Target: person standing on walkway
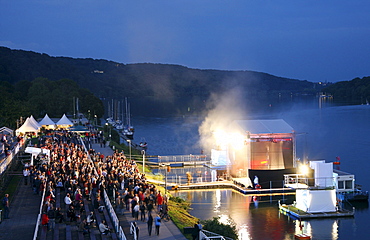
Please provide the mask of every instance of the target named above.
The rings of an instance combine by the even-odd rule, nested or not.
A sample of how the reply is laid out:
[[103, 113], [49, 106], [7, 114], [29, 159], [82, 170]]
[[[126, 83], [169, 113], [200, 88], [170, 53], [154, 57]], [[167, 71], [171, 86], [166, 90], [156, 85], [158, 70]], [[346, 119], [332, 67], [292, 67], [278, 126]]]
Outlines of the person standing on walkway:
[[67, 193], [64, 199], [64, 201], [66, 205], [66, 209], [68, 210], [70, 205], [72, 204], [72, 201], [70, 197], [70, 193]]
[[23, 171], [24, 181], [24, 185], [27, 185], [28, 183], [28, 179], [30, 175], [30, 172], [28, 168], [25, 168]]
[[151, 214], [149, 212], [148, 217], [147, 223], [148, 229], [148, 233], [150, 237], [151, 235], [153, 222], [153, 218]]
[[194, 226], [194, 231], [192, 236], [193, 238], [193, 240], [195, 240], [199, 239], [199, 233], [202, 229], [202, 225], [198, 219], [197, 225], [196, 223]]
[[157, 195], [157, 199], [156, 197], [157, 203], [157, 211], [160, 212], [162, 208], [163, 200], [163, 198], [160, 191], [159, 191]]
[[5, 194], [5, 196], [2, 201], [2, 202], [4, 209], [4, 219], [9, 219], [10, 208], [9, 205], [10, 205], [9, 202], [9, 194]]
[[140, 211], [141, 215], [140, 213], [141, 217], [141, 221], [145, 222], [145, 217], [146, 207], [143, 201], [140, 201]]
[[157, 215], [154, 220], [155, 220], [156, 235], [159, 235], [159, 231], [161, 224], [161, 219], [159, 215]]
[[53, 206], [51, 206], [50, 210], [47, 211], [47, 214], [49, 218], [49, 225], [48, 229], [54, 229], [55, 225], [56, 212]]

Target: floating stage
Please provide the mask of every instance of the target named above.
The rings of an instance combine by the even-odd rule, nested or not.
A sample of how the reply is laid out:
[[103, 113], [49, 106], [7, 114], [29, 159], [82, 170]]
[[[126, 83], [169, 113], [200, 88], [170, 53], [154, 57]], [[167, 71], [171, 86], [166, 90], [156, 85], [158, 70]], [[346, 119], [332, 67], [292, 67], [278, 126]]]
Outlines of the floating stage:
[[309, 213], [302, 210], [298, 209], [292, 205], [280, 204], [280, 201], [279, 203], [279, 210], [285, 214], [288, 215], [292, 216], [295, 218], [303, 220], [303, 219], [322, 218], [328, 218], [349, 217], [354, 217], [355, 211], [356, 210], [351, 211], [343, 209], [342, 210], [338, 210], [334, 212], [325, 212]]

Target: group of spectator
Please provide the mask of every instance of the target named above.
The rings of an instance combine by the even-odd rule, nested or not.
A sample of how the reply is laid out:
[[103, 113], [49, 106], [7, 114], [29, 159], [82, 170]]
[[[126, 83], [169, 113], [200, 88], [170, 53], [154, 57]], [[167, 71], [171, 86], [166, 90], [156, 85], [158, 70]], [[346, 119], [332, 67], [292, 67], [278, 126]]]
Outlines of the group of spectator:
[[[23, 172], [24, 182], [27, 185], [29, 180], [35, 194], [41, 194], [45, 188], [45, 196], [44, 203], [42, 207], [42, 212], [41, 225], [47, 225], [49, 229], [53, 228], [56, 222], [61, 223], [66, 221], [73, 222], [83, 222], [82, 216], [85, 210], [83, 198], [90, 199], [92, 192], [97, 195], [95, 200], [99, 206], [98, 184], [100, 179], [94, 170], [94, 163], [89, 160], [88, 155], [80, 141], [79, 135], [68, 132], [57, 132], [40, 138], [37, 147], [45, 148], [50, 150], [50, 162], [33, 166], [26, 165]], [[58, 204], [56, 197], [56, 189], [58, 189], [62, 197]]]
[[[104, 189], [114, 202], [117, 214], [123, 214], [124, 209], [130, 210], [134, 219], [148, 222], [148, 230], [151, 235], [153, 221], [158, 235], [160, 226], [160, 217], [155, 213], [167, 208], [167, 197], [157, 190], [155, 186], [147, 182], [144, 174], [139, 172], [136, 162], [127, 158], [123, 152], [115, 151], [112, 156], [105, 156], [91, 149], [86, 152], [77, 134], [68, 132], [55, 132], [41, 138], [37, 147], [45, 148], [50, 150], [50, 163], [34, 166], [27, 166], [23, 172], [25, 185], [30, 182], [35, 194], [41, 194], [45, 188], [46, 193], [42, 210], [41, 225], [47, 225], [49, 229], [54, 228], [55, 222], [60, 223], [66, 221], [79, 223], [79, 230], [87, 233], [89, 228], [94, 227], [95, 223], [93, 212], [85, 214], [84, 199], [92, 201], [94, 208], [99, 208], [100, 199]], [[107, 234], [108, 230], [106, 223], [102, 221], [98, 227], [101, 232]], [[64, 204], [57, 204], [56, 197], [56, 189], [59, 189]]]
[[[140, 220], [148, 223], [148, 231], [151, 236], [152, 223], [155, 222], [156, 234], [159, 234], [160, 222], [160, 217], [156, 214], [165, 209], [167, 209], [167, 196], [162, 194], [153, 184], [149, 184], [146, 179], [145, 174], [141, 173], [138, 168], [135, 161], [128, 159], [123, 152], [115, 151], [112, 156], [105, 156], [92, 150], [91, 148], [90, 153], [91, 158], [94, 162], [98, 173], [101, 177], [101, 184], [107, 191], [108, 196], [115, 200], [112, 202], [114, 202], [117, 214], [123, 214], [124, 209], [131, 211], [132, 217], [136, 221]], [[152, 219], [155, 214], [154, 221], [149, 221], [147, 220]]]

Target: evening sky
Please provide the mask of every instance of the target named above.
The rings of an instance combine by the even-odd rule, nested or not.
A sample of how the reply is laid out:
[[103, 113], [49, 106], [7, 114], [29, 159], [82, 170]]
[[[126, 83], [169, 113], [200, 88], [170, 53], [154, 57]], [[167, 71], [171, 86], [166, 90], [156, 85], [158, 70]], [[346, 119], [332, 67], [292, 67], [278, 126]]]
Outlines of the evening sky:
[[370, 75], [370, 1], [351, 1], [337, 0], [317, 1], [281, 0], [261, 1], [239, 0], [150, 0], [144, 1], [104, 0], [0, 0], [0, 45], [14, 49], [30, 50], [55, 56], [64, 56], [78, 58], [106, 59], [122, 63], [139, 63], [143, 62], [177, 64], [192, 68], [230, 70], [249, 70], [269, 73], [278, 76], [313, 81], [325, 81], [336, 82]]

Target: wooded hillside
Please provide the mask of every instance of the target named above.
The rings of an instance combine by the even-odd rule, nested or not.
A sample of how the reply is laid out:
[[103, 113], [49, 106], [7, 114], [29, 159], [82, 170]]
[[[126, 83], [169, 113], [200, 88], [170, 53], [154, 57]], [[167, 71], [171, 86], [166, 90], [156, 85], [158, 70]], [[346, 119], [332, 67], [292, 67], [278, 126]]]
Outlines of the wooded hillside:
[[[36, 79], [41, 78], [52, 81], [69, 80], [76, 82], [78, 87], [88, 89], [100, 99], [123, 99], [127, 96], [132, 104], [132, 114], [138, 114], [147, 113], [151, 114], [174, 113], [188, 111], [202, 111], [206, 106], [207, 101], [211, 94], [222, 94], [232, 89], [237, 89], [241, 92], [246, 104], [254, 105], [258, 103], [267, 104], [276, 100], [289, 99], [293, 96], [304, 95], [314, 95], [323, 87], [316, 83], [279, 77], [264, 73], [249, 71], [229, 71], [192, 69], [178, 65], [145, 63], [131, 64], [124, 64], [105, 60], [85, 59], [78, 59], [63, 57], [50, 57], [50, 55], [20, 50], [14, 50], [4, 47], [0, 47], [0, 80], [14, 86], [18, 83], [18, 87], [27, 86]], [[35, 108], [33, 114], [36, 115], [42, 114], [46, 109]], [[61, 96], [67, 91], [71, 94], [71, 88], [58, 89]]]

